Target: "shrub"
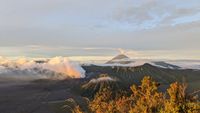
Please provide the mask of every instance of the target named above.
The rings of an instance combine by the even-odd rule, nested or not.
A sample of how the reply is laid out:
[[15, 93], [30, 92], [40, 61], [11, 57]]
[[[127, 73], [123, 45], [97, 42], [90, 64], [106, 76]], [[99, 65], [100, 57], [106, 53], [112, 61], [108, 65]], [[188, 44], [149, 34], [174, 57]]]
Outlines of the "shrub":
[[[128, 96], [124, 91], [118, 92], [118, 94], [112, 94], [114, 93], [109, 86], [98, 91], [94, 97], [93, 99], [88, 102], [88, 108], [90, 112], [95, 113], [200, 113], [200, 104], [198, 101], [198, 99], [191, 95], [186, 93], [186, 91], [187, 85], [176, 82], [170, 85], [169, 89], [167, 89], [168, 98], [164, 94], [164, 93], [158, 91], [159, 84], [156, 82], [151, 79], [153, 78], [146, 76], [148, 77], [144, 77], [142, 81], [140, 86], [132, 85], [131, 88], [132, 93]], [[83, 113], [80, 108], [79, 106], [75, 106], [74, 113]]]

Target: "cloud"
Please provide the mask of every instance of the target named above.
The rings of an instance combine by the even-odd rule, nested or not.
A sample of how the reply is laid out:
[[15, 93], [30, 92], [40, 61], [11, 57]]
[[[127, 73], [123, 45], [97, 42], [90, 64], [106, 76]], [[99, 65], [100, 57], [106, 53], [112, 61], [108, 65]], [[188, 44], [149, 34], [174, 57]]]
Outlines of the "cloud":
[[110, 81], [114, 82], [117, 81], [117, 80], [110, 77], [98, 77], [100, 78], [90, 80], [89, 83], [96, 83], [103, 82]]
[[[173, 24], [175, 19], [184, 17], [191, 16], [197, 14], [199, 14], [200, 9], [200, 5], [197, 4], [197, 0], [186, 1], [186, 0], [181, 1], [179, 0], [166, 0], [168, 1], [162, 0], [143, 0], [139, 1], [133, 0], [131, 3], [130, 1], [119, 6], [113, 15], [113, 19], [120, 22], [127, 22], [132, 25], [135, 26], [141, 27], [141, 29], [153, 28], [159, 26], [169, 26]], [[200, 19], [196, 19], [196, 21], [199, 21]], [[185, 20], [184, 24], [186, 22]]]
[[78, 63], [69, 61], [68, 58], [64, 57], [56, 57], [47, 59], [39, 60], [40, 61], [44, 63], [38, 63], [34, 61], [36, 60], [32, 60], [25, 57], [19, 58], [15, 60], [2, 57], [0, 57], [0, 76], [2, 77], [11, 78], [16, 77], [32, 79], [34, 78], [35, 79], [45, 78], [50, 79], [64, 79], [69, 77], [74, 78], [84, 78], [85, 76], [85, 71]]
[[198, 50], [191, 51], [183, 50], [148, 50], [142, 51], [142, 50], [140, 51], [126, 50], [127, 51], [127, 55], [131, 57], [133, 59], [149, 59], [153, 60], [151, 59], [160, 60], [178, 60], [182, 59], [193, 60], [199, 60], [200, 58], [200, 53], [199, 55], [200, 51]]

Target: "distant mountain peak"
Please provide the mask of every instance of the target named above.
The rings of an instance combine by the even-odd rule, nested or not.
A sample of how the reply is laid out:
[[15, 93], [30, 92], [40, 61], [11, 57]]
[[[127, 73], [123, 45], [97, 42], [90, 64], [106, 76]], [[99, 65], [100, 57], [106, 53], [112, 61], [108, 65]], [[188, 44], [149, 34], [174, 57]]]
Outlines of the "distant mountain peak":
[[131, 59], [129, 57], [124, 54], [120, 54], [116, 56], [111, 60], [115, 60], [126, 59]]
[[105, 63], [108, 64], [116, 64], [114, 63], [123, 64], [127, 64], [132, 63], [132, 62], [130, 58], [124, 54], [120, 54], [116, 56], [109, 61]]

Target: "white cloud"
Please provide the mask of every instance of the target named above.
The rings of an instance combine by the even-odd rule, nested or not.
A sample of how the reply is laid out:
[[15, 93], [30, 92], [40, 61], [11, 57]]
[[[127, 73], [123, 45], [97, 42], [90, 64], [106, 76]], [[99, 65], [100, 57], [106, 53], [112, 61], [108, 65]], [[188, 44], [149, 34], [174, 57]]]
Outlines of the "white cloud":
[[64, 79], [68, 77], [77, 78], [84, 78], [85, 76], [85, 71], [78, 63], [69, 61], [68, 58], [64, 57], [57, 57], [46, 59], [45, 58], [44, 63], [37, 63], [33, 60], [24, 57], [16, 59], [10, 59], [2, 57], [0, 57], [0, 67], [1, 65], [0, 76], [2, 77], [6, 77], [10, 78], [18, 76], [21, 77], [30, 78], [28, 77], [33, 78], [31, 77], [38, 79], [42, 78], [57, 79]]
[[90, 80], [89, 83], [95, 83], [107, 81], [117, 81], [117, 80], [110, 77], [98, 77], [100, 78]]
[[[175, 19], [180, 18], [187, 16], [191, 16], [196, 14], [199, 13], [200, 9], [200, 5], [197, 4], [197, 0], [193, 0], [189, 1], [185, 0], [182, 1], [178, 0], [153, 0], [144, 0], [138, 1], [134, 0], [131, 2], [123, 2], [124, 4], [119, 5], [117, 9], [113, 15], [113, 19], [120, 22], [128, 22], [128, 23], [133, 25], [134, 26], [142, 26], [142, 29], [145, 29], [147, 25], [145, 24], [147, 23], [151, 23], [156, 26], [152, 26], [154, 27], [163, 26], [169, 26], [173, 24]], [[197, 21], [199, 21], [200, 20], [198, 17]], [[186, 20], [184, 23], [187, 22]]]

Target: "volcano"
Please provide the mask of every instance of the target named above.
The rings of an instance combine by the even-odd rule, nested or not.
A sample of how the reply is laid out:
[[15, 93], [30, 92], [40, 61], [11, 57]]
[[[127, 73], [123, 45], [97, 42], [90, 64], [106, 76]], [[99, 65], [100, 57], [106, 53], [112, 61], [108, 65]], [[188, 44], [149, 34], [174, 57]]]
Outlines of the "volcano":
[[127, 56], [123, 54], [120, 54], [118, 55], [109, 61], [105, 63], [108, 64], [129, 64], [134, 62], [135, 61], [131, 61], [131, 59]]

